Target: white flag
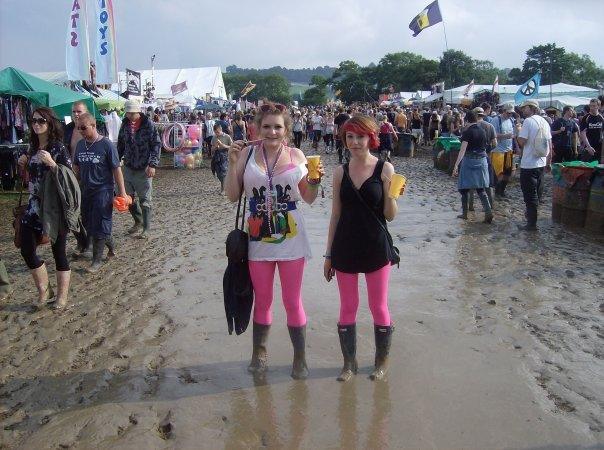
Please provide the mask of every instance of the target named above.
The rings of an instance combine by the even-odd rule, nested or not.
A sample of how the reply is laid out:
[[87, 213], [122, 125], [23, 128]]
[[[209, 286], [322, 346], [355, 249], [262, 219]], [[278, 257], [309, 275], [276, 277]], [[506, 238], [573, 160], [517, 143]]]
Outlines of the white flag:
[[117, 67], [117, 58], [114, 17], [112, 0], [93, 0], [95, 6], [94, 13], [93, 29], [95, 34], [94, 48], [93, 52], [96, 69], [96, 83], [101, 84], [110, 84], [118, 82]]
[[87, 20], [86, 0], [74, 0], [70, 2], [71, 6], [67, 33], [66, 50], [66, 66], [67, 78], [70, 80], [90, 80]]

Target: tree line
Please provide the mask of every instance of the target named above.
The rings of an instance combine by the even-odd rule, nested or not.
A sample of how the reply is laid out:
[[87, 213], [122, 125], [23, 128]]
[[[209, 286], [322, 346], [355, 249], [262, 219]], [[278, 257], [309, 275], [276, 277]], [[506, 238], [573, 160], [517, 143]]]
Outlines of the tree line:
[[475, 59], [460, 50], [449, 49], [436, 61], [411, 52], [388, 53], [378, 63], [362, 66], [351, 60], [342, 61], [335, 69], [327, 67], [312, 69], [286, 69], [281, 67], [266, 69], [240, 69], [235, 66], [229, 66], [224, 77], [227, 92], [235, 98], [249, 79], [258, 85], [247, 97], [251, 101], [266, 97], [282, 102], [290, 102], [289, 85], [292, 73], [307, 77], [305, 81], [312, 87], [306, 91], [302, 100], [306, 104], [324, 104], [327, 100], [326, 89], [329, 85], [340, 99], [347, 102], [376, 100], [381, 93], [406, 91], [429, 90], [435, 83], [444, 82], [446, 88], [467, 84], [472, 80], [477, 84], [492, 84], [497, 76], [500, 84], [522, 84], [536, 73], [541, 71], [543, 84], [565, 83], [597, 88], [604, 82], [604, 68], [598, 66], [589, 55], [580, 55], [551, 43], [532, 47], [528, 50], [522, 67], [503, 69], [495, 67], [491, 61]]

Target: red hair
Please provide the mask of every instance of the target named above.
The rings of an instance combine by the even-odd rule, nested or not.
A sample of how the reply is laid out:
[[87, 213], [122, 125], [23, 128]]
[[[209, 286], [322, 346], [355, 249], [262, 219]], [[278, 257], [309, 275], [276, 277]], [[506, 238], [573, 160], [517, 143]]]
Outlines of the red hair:
[[344, 123], [340, 130], [340, 137], [343, 142], [346, 143], [346, 132], [350, 132], [362, 136], [369, 136], [369, 149], [375, 149], [379, 147], [379, 143], [378, 132], [379, 128], [377, 122], [372, 117], [364, 115], [355, 115]]

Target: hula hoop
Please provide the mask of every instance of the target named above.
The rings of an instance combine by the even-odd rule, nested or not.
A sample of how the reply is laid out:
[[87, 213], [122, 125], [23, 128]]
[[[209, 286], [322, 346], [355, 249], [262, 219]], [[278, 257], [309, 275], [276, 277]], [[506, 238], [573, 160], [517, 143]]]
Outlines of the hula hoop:
[[[186, 134], [186, 130], [183, 124], [177, 122], [165, 128], [162, 135], [162, 143], [164, 148], [169, 152], [174, 152], [179, 151], [183, 148], [185, 140]], [[174, 147], [170, 146], [170, 135], [174, 130], [175, 136], [174, 140], [176, 143], [176, 133], [178, 127], [183, 137], [179, 145]]]

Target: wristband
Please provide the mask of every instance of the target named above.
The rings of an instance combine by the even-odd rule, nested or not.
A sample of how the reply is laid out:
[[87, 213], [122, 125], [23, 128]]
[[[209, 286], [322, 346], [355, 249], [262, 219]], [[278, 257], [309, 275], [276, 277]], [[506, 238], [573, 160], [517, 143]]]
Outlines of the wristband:
[[319, 186], [321, 181], [320, 179], [314, 180], [309, 179], [307, 175], [306, 177], [306, 180], [309, 185], [314, 187], [318, 187], [318, 184]]

